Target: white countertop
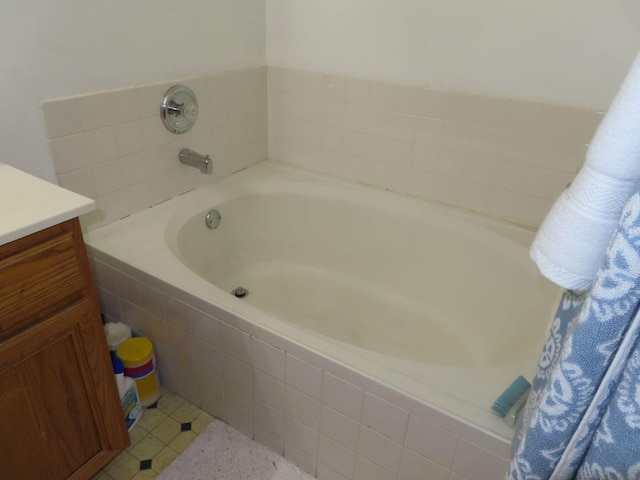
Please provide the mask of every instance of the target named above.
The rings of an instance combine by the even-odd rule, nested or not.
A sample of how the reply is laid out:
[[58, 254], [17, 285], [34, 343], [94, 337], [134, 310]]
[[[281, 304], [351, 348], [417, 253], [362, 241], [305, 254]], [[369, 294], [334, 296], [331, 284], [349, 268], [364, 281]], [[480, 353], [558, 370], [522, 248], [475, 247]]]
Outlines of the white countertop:
[[6, 164], [0, 162], [0, 246], [54, 225], [91, 211], [97, 207], [95, 201], [38, 178]]

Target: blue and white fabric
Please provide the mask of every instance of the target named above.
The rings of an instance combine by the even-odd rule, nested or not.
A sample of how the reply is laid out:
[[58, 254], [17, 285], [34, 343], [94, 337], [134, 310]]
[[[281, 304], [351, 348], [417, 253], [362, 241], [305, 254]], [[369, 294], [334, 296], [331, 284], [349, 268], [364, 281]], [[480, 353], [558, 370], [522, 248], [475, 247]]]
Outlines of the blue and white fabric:
[[577, 479], [619, 480], [640, 479], [640, 347], [637, 342], [640, 331], [640, 318], [637, 314], [640, 297], [640, 194], [635, 193], [625, 206], [617, 230], [608, 247], [605, 260], [590, 291], [584, 293], [565, 291], [551, 327], [549, 337], [541, 355], [528, 402], [516, 431], [512, 446], [512, 460], [506, 479], [513, 480]]

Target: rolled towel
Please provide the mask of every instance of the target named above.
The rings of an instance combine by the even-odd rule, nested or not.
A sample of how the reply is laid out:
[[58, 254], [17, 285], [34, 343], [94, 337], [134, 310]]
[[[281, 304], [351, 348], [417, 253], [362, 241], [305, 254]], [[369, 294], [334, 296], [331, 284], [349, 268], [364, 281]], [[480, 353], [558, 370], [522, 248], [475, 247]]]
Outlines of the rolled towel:
[[600, 266], [604, 260], [607, 247], [613, 235], [623, 208], [630, 197], [640, 187], [640, 52], [636, 57], [623, 83], [595, 134], [587, 152], [586, 161], [570, 187], [561, 194], [543, 222], [531, 247], [530, 256], [544, 275], [556, 284], [568, 289], [585, 290], [590, 287]]

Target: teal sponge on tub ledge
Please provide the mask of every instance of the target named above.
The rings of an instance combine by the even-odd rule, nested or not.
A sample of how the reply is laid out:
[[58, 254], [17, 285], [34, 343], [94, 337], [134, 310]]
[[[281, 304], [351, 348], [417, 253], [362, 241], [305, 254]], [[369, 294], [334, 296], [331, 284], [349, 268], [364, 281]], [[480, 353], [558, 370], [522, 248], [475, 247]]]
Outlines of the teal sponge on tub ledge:
[[531, 385], [523, 376], [518, 376], [511, 384], [495, 401], [491, 408], [494, 413], [503, 418], [505, 423], [510, 426], [514, 426], [517, 413], [527, 400]]

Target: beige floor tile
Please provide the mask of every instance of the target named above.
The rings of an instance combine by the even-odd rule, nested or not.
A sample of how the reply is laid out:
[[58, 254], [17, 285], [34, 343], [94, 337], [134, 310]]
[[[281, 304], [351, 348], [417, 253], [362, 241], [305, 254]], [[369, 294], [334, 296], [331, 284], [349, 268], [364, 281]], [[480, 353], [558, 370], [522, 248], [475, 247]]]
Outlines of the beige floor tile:
[[133, 477], [139, 470], [140, 461], [130, 453], [125, 452], [120, 458], [108, 467], [106, 473], [114, 479], [112, 480], [131, 480]]
[[138, 424], [129, 432], [129, 434], [131, 442], [129, 449], [133, 447], [149, 433]]
[[190, 445], [197, 436], [194, 432], [190, 431], [185, 431], [187, 432], [182, 432], [177, 436], [169, 443], [169, 447], [178, 452], [181, 453]]
[[190, 403], [185, 401], [172, 412], [170, 416], [176, 420], [181, 423], [191, 422], [197, 418], [201, 411], [198, 407]]
[[112, 477], [105, 472], [101, 472], [96, 476], [91, 479], [94, 480], [113, 480], [113, 477]]
[[132, 478], [132, 480], [153, 480], [157, 477], [158, 473], [152, 470], [143, 470], [145, 471], [141, 471]]
[[153, 429], [151, 433], [157, 438], [165, 444], [169, 444], [181, 431], [181, 424], [176, 420], [170, 417], [166, 417], [155, 429]]
[[[212, 416], [170, 391], [164, 391], [158, 403], [158, 408], [150, 409], [144, 409], [143, 415], [138, 424], [129, 432], [131, 441], [130, 447], [121, 453], [97, 476], [92, 480], [152, 480], [181, 453], [212, 420]], [[152, 469], [140, 471], [140, 460], [152, 459]], [[181, 432], [181, 424], [191, 422], [191, 431]]]
[[151, 434], [147, 434], [147, 436], [138, 442], [134, 447], [129, 450], [130, 455], [131, 454], [139, 460], [151, 459], [160, 452], [165, 445], [159, 440]]
[[162, 450], [153, 458], [152, 463], [152, 469], [158, 473], [162, 472], [162, 471], [180, 454], [168, 446]]
[[165, 413], [156, 408], [151, 409], [145, 409], [140, 420], [138, 424], [140, 426], [145, 430], [150, 431], [159, 425], [167, 416]]
[[157, 408], [163, 412], [168, 415], [172, 413], [175, 409], [181, 405], [185, 401], [181, 397], [176, 394], [172, 392], [168, 391], [159, 399]]
[[209, 415], [207, 412], [202, 411], [195, 420], [192, 421], [192, 431], [197, 434], [201, 433], [213, 420], [213, 416]]

